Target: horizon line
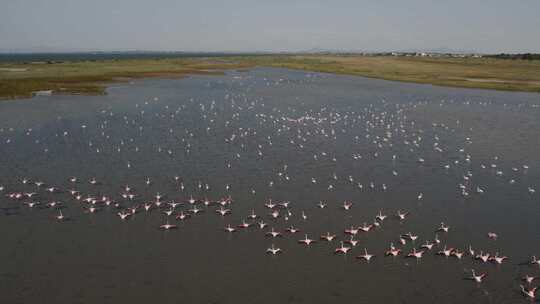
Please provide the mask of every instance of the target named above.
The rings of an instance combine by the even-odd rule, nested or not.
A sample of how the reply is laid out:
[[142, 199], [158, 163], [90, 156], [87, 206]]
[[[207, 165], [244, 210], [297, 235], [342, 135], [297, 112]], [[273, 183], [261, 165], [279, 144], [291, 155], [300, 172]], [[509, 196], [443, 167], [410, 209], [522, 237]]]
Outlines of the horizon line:
[[208, 51], [162, 50], [140, 49], [120, 49], [112, 50], [84, 49], [76, 50], [72, 49], [58, 50], [35, 50], [13, 49], [5, 48], [0, 50], [0, 55], [20, 55], [43, 54], [87, 54], [110, 53], [122, 53], [173, 54], [228, 54], [232, 55], [237, 54], [290, 54], [315, 54], [319, 53], [334, 54], [381, 54], [404, 53], [448, 54], [457, 54], [461, 55], [468, 54], [488, 55], [505, 54], [535, 54], [538, 52], [483, 52], [471, 50], [456, 50], [443, 48], [437, 49], [427, 49], [391, 50], [343, 50], [321, 49], [297, 50], [298, 51], [288, 50], [275, 51], [269, 50], [253, 50], [249, 51], [217, 50]]

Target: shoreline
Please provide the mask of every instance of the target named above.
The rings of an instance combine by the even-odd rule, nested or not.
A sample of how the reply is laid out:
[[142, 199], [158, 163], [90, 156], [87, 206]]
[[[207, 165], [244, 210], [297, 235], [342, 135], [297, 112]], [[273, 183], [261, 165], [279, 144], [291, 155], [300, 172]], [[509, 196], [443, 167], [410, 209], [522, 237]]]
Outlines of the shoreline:
[[213, 57], [185, 58], [131, 59], [67, 62], [39, 65], [20, 63], [0, 63], [0, 100], [14, 100], [32, 97], [34, 92], [53, 90], [53, 94], [100, 95], [105, 94], [106, 87], [112, 84], [142, 78], [180, 78], [192, 75], [220, 75], [229, 70], [247, 70], [257, 67], [269, 67], [363, 77], [393, 81], [426, 84], [448, 87], [505, 91], [540, 93], [540, 61], [510, 61], [501, 59], [483, 58], [466, 59], [430, 58], [405, 58], [325, 55], [272, 55], [268, 56]]

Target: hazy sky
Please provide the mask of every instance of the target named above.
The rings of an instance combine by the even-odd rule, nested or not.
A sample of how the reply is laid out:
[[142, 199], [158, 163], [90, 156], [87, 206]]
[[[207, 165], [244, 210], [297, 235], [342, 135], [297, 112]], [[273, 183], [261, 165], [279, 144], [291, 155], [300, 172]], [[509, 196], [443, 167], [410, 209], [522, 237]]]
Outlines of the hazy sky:
[[87, 0], [0, 0], [0, 49], [50, 48], [59, 50], [90, 49], [112, 50], [117, 49], [209, 51], [284, 51], [310, 50], [314, 48], [352, 50], [391, 50], [447, 48], [488, 52], [540, 52], [540, 0], [339, 0]]

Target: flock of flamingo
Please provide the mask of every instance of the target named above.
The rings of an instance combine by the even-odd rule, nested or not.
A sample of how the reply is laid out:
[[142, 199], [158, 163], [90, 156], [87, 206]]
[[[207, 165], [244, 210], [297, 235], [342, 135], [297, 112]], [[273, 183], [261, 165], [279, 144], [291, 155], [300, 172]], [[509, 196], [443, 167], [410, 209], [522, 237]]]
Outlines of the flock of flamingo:
[[[438, 155], [443, 161], [436, 165], [444, 173], [453, 168], [458, 170], [457, 195], [464, 198], [482, 195], [489, 190], [477, 180], [473, 181], [475, 170], [484, 170], [502, 178], [509, 175], [496, 164], [500, 157], [493, 157], [491, 163], [476, 163], [465, 147], [474, 141], [469, 137], [461, 139], [463, 147], [448, 146], [453, 142], [446, 139], [459, 127], [437, 122], [430, 126], [433, 133], [428, 133], [406, 114], [424, 103], [391, 104], [384, 102], [368, 105], [359, 110], [334, 108], [326, 105], [317, 110], [306, 106], [300, 107], [289, 106], [285, 109], [266, 107], [264, 99], [250, 99], [244, 94], [229, 93], [224, 97], [223, 102], [190, 100], [174, 107], [170, 104], [162, 105], [158, 97], [134, 105], [136, 112], [132, 116], [116, 113], [111, 108], [98, 112], [99, 122], [93, 126], [86, 124], [80, 125], [78, 132], [86, 144], [85, 153], [108, 156], [120, 154], [127, 171], [138, 164], [130, 156], [145, 148], [145, 130], [153, 127], [144, 123], [153, 119], [169, 123], [164, 135], [174, 138], [176, 145], [160, 144], [151, 148], [159, 157], [163, 155], [188, 157], [208, 140], [215, 140], [226, 146], [223, 166], [229, 169], [247, 159], [264, 162], [278, 144], [300, 155], [316, 167], [324, 160], [329, 163], [344, 162], [349, 163], [387, 160], [389, 176], [386, 183], [361, 182], [359, 177], [328, 172], [328, 177], [295, 175], [288, 169], [298, 165], [283, 159], [267, 181], [266, 188], [300, 180], [330, 192], [339, 190], [338, 180], [343, 180], [359, 191], [388, 191], [392, 186], [391, 178], [399, 176], [399, 159], [414, 157], [415, 166], [423, 166], [428, 162], [435, 162], [429, 154]], [[76, 176], [66, 177], [63, 185], [54, 185], [35, 177], [19, 177], [0, 186], [8, 205], [31, 209], [50, 210], [51, 220], [59, 223], [76, 220], [69, 212], [79, 207], [85, 214], [107, 213], [116, 215], [119, 221], [128, 222], [131, 218], [156, 213], [163, 215], [163, 222], [156, 228], [165, 231], [180, 230], [179, 222], [189, 222], [190, 218], [210, 213], [228, 220], [236, 204], [247, 204], [234, 199], [234, 181], [221, 185], [214, 185], [201, 179], [192, 181], [178, 175], [169, 178], [175, 193], [150, 193], [156, 186], [152, 177], [145, 177], [137, 183], [145, 186], [144, 191], [128, 184], [116, 187], [117, 193], [105, 193], [100, 177]], [[468, 258], [479, 264], [505, 265], [513, 259], [497, 251], [491, 252], [468, 245], [460, 248], [446, 243], [445, 236], [452, 233], [452, 227], [442, 219], [431, 235], [420, 236], [411, 231], [396, 234], [394, 239], [388, 241], [388, 248], [376, 251], [363, 246], [359, 236], [363, 234], [368, 235], [385, 226], [388, 221], [405, 222], [411, 220], [408, 210], [391, 210], [383, 207], [366, 223], [343, 226], [342, 231], [328, 231], [320, 235], [303, 229], [301, 224], [310, 221], [310, 213], [335, 208], [346, 214], [363, 206], [352, 194], [351, 199], [341, 202], [318, 201], [308, 205], [286, 200], [265, 199], [252, 207], [242, 206], [242, 210], [250, 209], [239, 223], [230, 221], [223, 226], [223, 233], [234, 234], [240, 231], [260, 231], [268, 240], [268, 247], [260, 252], [275, 256], [288, 253], [279, 246], [280, 239], [287, 238], [295, 240], [299, 246], [317, 247], [321, 243], [335, 244], [330, 254], [347, 256], [355, 252], [354, 256], [361, 262], [370, 263], [373, 259], [396, 258], [419, 260], [430, 254], [456, 260]], [[530, 260], [522, 263], [530, 266], [530, 273], [521, 278], [519, 286], [523, 296], [535, 300], [537, 287], [534, 283], [539, 279], [540, 260], [532, 254]], [[13, 146], [36, 133], [31, 129], [24, 129], [17, 136], [13, 129], [1, 128], [0, 135], [4, 146]], [[530, 168], [526, 163], [513, 168], [506, 183], [520, 187], [532, 197], [536, 191], [533, 185], [520, 184], [517, 174], [526, 174]], [[347, 158], [330, 151], [334, 148], [339, 149], [338, 138], [346, 137], [356, 144], [369, 146], [369, 150], [361, 152], [353, 148]], [[490, 272], [471, 269], [462, 278], [480, 284], [490, 279]], [[181, 130], [172, 128], [182, 115], [198, 116], [192, 124]], [[120, 137], [114, 130], [115, 123], [138, 132], [139, 137]], [[50, 153], [53, 144], [33, 138], [34, 144], [40, 147], [42, 153]], [[74, 129], [62, 129], [57, 132], [54, 138], [69, 139]], [[496, 243], [499, 237], [497, 231], [485, 231], [485, 237]], [[276, 81], [265, 80], [270, 87], [285, 84], [288, 80], [281, 79]], [[214, 188], [225, 194], [220, 198], [210, 198], [209, 194]], [[413, 200], [421, 201], [426, 199], [423, 192], [418, 192]], [[249, 193], [255, 195], [261, 188], [249, 187]], [[255, 121], [248, 124], [241, 119], [247, 116]], [[217, 132], [223, 132], [228, 136], [216, 139]], [[449, 157], [450, 152], [459, 154], [461, 159]], [[314, 153], [306, 147], [318, 147]]]

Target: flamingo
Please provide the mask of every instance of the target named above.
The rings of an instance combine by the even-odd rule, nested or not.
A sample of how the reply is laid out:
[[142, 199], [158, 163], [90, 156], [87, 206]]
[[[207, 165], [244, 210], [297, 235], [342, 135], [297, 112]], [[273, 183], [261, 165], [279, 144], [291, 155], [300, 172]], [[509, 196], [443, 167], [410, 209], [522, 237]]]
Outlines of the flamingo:
[[251, 225], [251, 223], [246, 223], [248, 222], [244, 221], [236, 227], [240, 228], [244, 228], [245, 229], [250, 227]]
[[401, 253], [401, 249], [395, 247], [393, 243], [392, 244], [391, 242], [390, 247], [385, 253], [386, 256], [397, 256]]
[[207, 207], [211, 205], [213, 203], [207, 198], [205, 198], [203, 202], [203, 204]]
[[344, 241], [340, 242], [341, 246], [335, 249], [334, 253], [337, 254], [341, 253], [342, 254], [347, 254], [348, 252], [351, 248], [349, 247], [344, 246], [344, 242], [342, 242]]
[[335, 234], [331, 234], [328, 232], [327, 231], [326, 235], [322, 235], [320, 238], [329, 242], [333, 240], [333, 239], [337, 237], [336, 236]]
[[405, 220], [405, 219], [408, 214], [408, 212], [402, 212], [399, 210], [398, 210], [396, 215], [399, 219], [400, 220]]
[[289, 207], [290, 203], [291, 202], [286, 201], [288, 202], [283, 202], [278, 205], [281, 207], [287, 209]]
[[230, 224], [228, 225], [223, 229], [226, 231], [230, 233], [235, 232], [236, 232], [236, 229], [232, 227], [231, 226]]
[[408, 257], [419, 259], [423, 257], [424, 251], [417, 251], [416, 248], [413, 248], [412, 252], [409, 253], [405, 256]]
[[461, 259], [462, 258], [464, 253], [459, 251], [458, 249], [454, 249], [456, 250], [452, 251], [451, 255], [457, 258], [457, 259]]
[[406, 239], [401, 236], [400, 235], [399, 242], [403, 245], [405, 245], [407, 241], [406, 240]]
[[345, 240], [346, 243], [348, 243], [353, 247], [355, 247], [358, 243], [359, 241], [358, 240], [354, 240], [354, 236], [352, 235], [351, 235], [349, 240]]
[[427, 242], [419, 247], [424, 248], [426, 248], [424, 249], [431, 250], [433, 248], [434, 244], [435, 243], [430, 243], [429, 241], [425, 241]]
[[150, 211], [152, 207], [152, 204], [150, 203], [145, 203], [143, 206], [146, 212]]
[[197, 214], [200, 212], [202, 212], [205, 210], [201, 209], [200, 209], [196, 206], [194, 206], [194, 207], [188, 210], [189, 211], [194, 214], [196, 215]]
[[351, 235], [355, 235], [357, 234], [359, 230], [358, 228], [354, 228], [354, 226], [352, 226], [349, 228], [344, 230], [344, 233]]
[[446, 233], [448, 232], [450, 227], [444, 224], [444, 222], [441, 222], [439, 228], [438, 227], [437, 231], [441, 231]]
[[224, 216], [231, 213], [231, 210], [230, 209], [226, 209], [222, 207], [224, 206], [220, 207], [220, 209], [217, 209], [216, 212], [220, 214], [222, 216]]
[[475, 252], [472, 248], [470, 244], [468, 247], [468, 251], [469, 255], [473, 257], [475, 256]]
[[319, 208], [323, 209], [327, 206], [324, 202], [320, 201], [317, 205]]
[[481, 283], [484, 278], [488, 274], [484, 273], [477, 275], [474, 269], [471, 270], [471, 276], [467, 279], [473, 280], [478, 283]]
[[190, 215], [181, 211], [180, 213], [176, 215], [176, 219], [179, 220], [183, 221], [183, 220], [187, 219]]
[[290, 233], [295, 233], [300, 232], [300, 230], [292, 226], [288, 227], [290, 228], [286, 228], [286, 231]]
[[359, 259], [363, 259], [367, 261], [368, 263], [371, 259], [371, 258], [375, 257], [375, 255], [369, 254], [368, 255], [367, 249], [364, 249], [364, 254], [362, 255], [357, 256], [356, 258]]
[[24, 204], [28, 206], [30, 208], [32, 208], [41, 204], [40, 202], [25, 202]]
[[176, 229], [178, 225], [170, 224], [168, 220], [167, 220], [166, 224], [163, 224], [158, 227], [163, 230], [167, 230]]
[[26, 192], [22, 194], [28, 198], [31, 198], [37, 195], [37, 193], [35, 192], [29, 192], [31, 193]]
[[540, 277], [534, 276], [526, 275], [521, 279], [524, 281], [528, 283], [529, 284], [530, 284], [535, 280], [539, 278]]
[[307, 234], [305, 234], [305, 238], [298, 241], [298, 243], [301, 243], [306, 245], [309, 246], [313, 243], [317, 242], [311, 239], [309, 239]]
[[438, 255], [443, 255], [447, 257], [449, 257], [454, 250], [454, 248], [450, 247], [452, 248], [447, 248], [446, 244], [443, 249], [443, 250], [437, 252]]
[[522, 285], [520, 285], [521, 291], [524, 296], [531, 299], [535, 299], [536, 295], [535, 295], [537, 288], [538, 287], [535, 287], [531, 289], [527, 289]]
[[68, 217], [64, 215], [63, 216], [62, 210], [59, 210], [59, 214], [55, 216], [56, 220], [60, 221], [64, 221], [68, 219]]
[[182, 204], [180, 202], [170, 201], [168, 205], [173, 209], [174, 209], [178, 206]]
[[248, 215], [248, 218], [251, 219], [255, 219], [259, 216], [256, 215], [254, 210], [252, 210], [250, 215]]
[[60, 189], [56, 187], [47, 187], [49, 188], [45, 189], [48, 192], [53, 193], [60, 192]]
[[489, 253], [484, 254], [482, 250], [476, 257], [476, 259], [480, 260], [485, 263], [489, 261], [490, 255]]
[[487, 233], [488, 238], [492, 239], [493, 240], [497, 240], [498, 236], [496, 233], [492, 232], [488, 232], [488, 235]]
[[497, 251], [495, 255], [490, 257], [489, 260], [490, 261], [494, 262], [499, 265], [503, 263], [504, 259], [505, 260], [509, 258], [506, 256], [499, 256], [499, 254]]
[[373, 224], [367, 225], [364, 221], [363, 226], [359, 227], [359, 231], [360, 230], [364, 232], [369, 232], [375, 225]]
[[279, 248], [275, 248], [274, 244], [272, 244], [271, 247], [266, 250], [267, 253], [271, 253], [269, 254], [275, 255], [282, 252], [283, 251]]
[[271, 228], [271, 231], [267, 232], [266, 235], [269, 236], [270, 236], [274, 238], [280, 236], [281, 236], [283, 235], [279, 232], [274, 230], [274, 228]]
[[387, 216], [382, 214], [382, 212], [380, 209], [379, 212], [376, 216], [376, 219], [380, 221], [381, 222], [385, 220]]
[[94, 213], [98, 211], [99, 209], [93, 206], [89, 206], [91, 207], [85, 208], [86, 209], [88, 213]]
[[268, 209], [272, 209], [276, 207], [277, 205], [270, 200], [268, 202], [264, 204]]
[[407, 233], [401, 236], [402, 238], [406, 238], [414, 242], [418, 237], [418, 235], [414, 235], [410, 232]]
[[257, 223], [260, 229], [263, 229], [268, 226], [268, 224], [261, 220], [262, 221], [260, 221]]
[[43, 186], [44, 184], [45, 186], [45, 183], [41, 181], [35, 181], [34, 183], [38, 188]]
[[45, 205], [49, 208], [53, 208], [58, 207], [62, 205], [62, 202], [57, 201], [53, 201], [48, 203]]
[[117, 215], [123, 220], [125, 220], [132, 214], [124, 211], [122, 212], [117, 213]]

